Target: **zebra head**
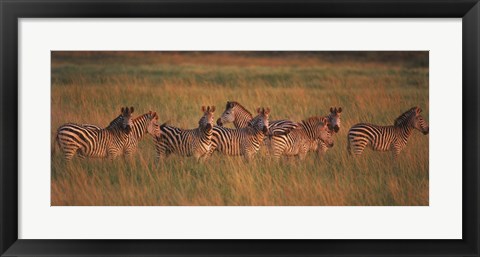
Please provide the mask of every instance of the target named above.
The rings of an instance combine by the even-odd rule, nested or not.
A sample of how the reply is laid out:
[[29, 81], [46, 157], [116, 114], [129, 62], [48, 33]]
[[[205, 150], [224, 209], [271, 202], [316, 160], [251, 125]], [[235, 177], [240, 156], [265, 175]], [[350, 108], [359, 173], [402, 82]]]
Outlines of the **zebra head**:
[[269, 129], [268, 131], [269, 123], [269, 118], [270, 110], [267, 106], [267, 108], [257, 108], [257, 116], [255, 117], [248, 123], [250, 127], [252, 127], [257, 130], [263, 132], [263, 134], [268, 135]]
[[309, 138], [315, 140], [319, 140], [323, 141], [328, 148], [329, 148], [333, 147], [334, 141], [333, 143], [332, 133], [333, 133], [330, 129], [329, 120], [327, 117], [323, 117], [315, 116], [302, 121], [303, 128], [304, 128]]
[[217, 125], [219, 126], [223, 126], [226, 123], [231, 123], [235, 121], [235, 110], [236, 102], [233, 102], [227, 101], [226, 107], [224, 111], [220, 117], [217, 121]]
[[340, 106], [338, 109], [333, 107], [330, 108], [330, 113], [328, 116], [329, 121], [329, 125], [328, 129], [331, 131], [333, 131], [337, 134], [339, 130], [341, 125], [341, 120], [340, 116], [341, 116], [342, 109]]
[[199, 127], [206, 130], [210, 130], [213, 128], [214, 124], [214, 116], [215, 106], [202, 106], [202, 111], [204, 114], [202, 117], [199, 121]]
[[396, 119], [394, 123], [395, 126], [410, 126], [418, 130], [424, 134], [425, 135], [429, 133], [429, 128], [428, 124], [420, 113], [422, 112], [422, 109], [418, 107], [412, 107], [412, 108], [405, 112]]
[[122, 124], [122, 128], [128, 132], [126, 133], [129, 133], [133, 127], [132, 114], [134, 112], [134, 108], [133, 107], [127, 108], [129, 107], [123, 107], [121, 108]]
[[147, 126], [147, 133], [148, 133], [154, 137], [157, 138], [161, 137], [160, 136], [160, 127], [158, 124], [158, 116], [156, 112], [149, 111], [148, 117], [149, 119]]
[[418, 107], [416, 107], [415, 112], [415, 117], [413, 120], [413, 127], [421, 132], [425, 135], [427, 135], [429, 132], [429, 126], [428, 124], [420, 113], [422, 112], [422, 109]]

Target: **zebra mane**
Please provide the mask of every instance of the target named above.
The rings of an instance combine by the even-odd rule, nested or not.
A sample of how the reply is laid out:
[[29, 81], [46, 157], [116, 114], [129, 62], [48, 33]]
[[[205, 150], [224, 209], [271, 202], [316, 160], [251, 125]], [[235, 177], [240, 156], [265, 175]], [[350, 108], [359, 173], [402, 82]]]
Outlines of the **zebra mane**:
[[403, 122], [410, 120], [412, 117], [413, 116], [417, 114], [418, 111], [419, 113], [419, 108], [417, 107], [412, 107], [412, 108], [402, 114], [397, 118], [396, 118], [394, 122], [394, 126], [399, 126], [403, 124], [405, 123]]
[[154, 118], [151, 116], [155, 114], [153, 112], [149, 112], [144, 114], [143, 114], [133, 119], [132, 121], [135, 122], [145, 117], [150, 118], [148, 119]]
[[226, 105], [226, 109], [237, 107], [241, 109], [247, 113], [252, 117], [253, 117], [252, 113], [250, 112], [243, 106], [239, 103], [235, 101], [228, 101]]
[[310, 125], [314, 123], [320, 122], [324, 124], [324, 125], [329, 123], [328, 118], [320, 116], [315, 116], [311, 117], [301, 121], [303, 125]]
[[167, 121], [160, 125], [161, 128], [165, 128], [164, 127], [169, 125], [169, 121]]
[[118, 117], [111, 121], [109, 125], [108, 124], [107, 128], [111, 128], [115, 127], [120, 123], [123, 118], [123, 116], [121, 113]]

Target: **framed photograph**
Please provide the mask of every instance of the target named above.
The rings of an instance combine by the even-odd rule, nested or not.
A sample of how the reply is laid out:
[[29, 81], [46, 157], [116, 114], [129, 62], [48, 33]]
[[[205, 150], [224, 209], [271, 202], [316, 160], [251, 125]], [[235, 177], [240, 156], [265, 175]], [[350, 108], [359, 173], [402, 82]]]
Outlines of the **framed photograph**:
[[52, 255], [73, 256], [118, 256], [297, 255], [302, 256], [371, 255], [428, 256], [434, 255], [479, 256], [478, 192], [479, 40], [479, 1], [352, 1], [260, 1], [256, 2], [86, 1], [3, 1], [1, 7], [1, 131], [1, 231], [0, 249], [2, 256]]

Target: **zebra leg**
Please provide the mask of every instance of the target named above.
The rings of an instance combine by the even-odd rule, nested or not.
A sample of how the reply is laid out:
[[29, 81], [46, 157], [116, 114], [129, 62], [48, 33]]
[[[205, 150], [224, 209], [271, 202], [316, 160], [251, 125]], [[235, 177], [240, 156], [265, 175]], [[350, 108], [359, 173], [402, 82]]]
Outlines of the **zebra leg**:
[[207, 153], [205, 155], [204, 160], [205, 160], [211, 157], [216, 149], [217, 149], [217, 143], [214, 141], [212, 141]]
[[78, 149], [74, 148], [76, 149], [70, 148], [62, 148], [64, 154], [64, 158], [66, 161], [70, 161], [72, 160], [74, 155], [75, 155]]
[[[327, 152], [328, 148], [321, 140], [320, 143], [319, 142], [318, 147], [316, 151], [318, 159], [319, 158], [323, 157], [323, 155]], [[349, 143], [346, 144], [348, 144], [347, 149], [347, 150], [350, 156], [350, 153], [351, 155]]]
[[131, 145], [124, 150], [124, 152], [125, 156], [130, 157], [133, 155], [137, 147], [137, 145], [135, 144], [133, 144]]
[[347, 152], [350, 157], [352, 155], [351, 146], [351, 141], [349, 137], [347, 135]]
[[360, 156], [363, 152], [368, 143], [369, 142], [365, 139], [357, 139], [357, 141], [352, 141], [354, 140], [349, 138], [348, 148], [347, 149], [350, 154], [351, 154], [353, 150], [353, 156]]
[[107, 152], [107, 158], [111, 161], [113, 161], [119, 154], [117, 150], [115, 149], [109, 149]]
[[396, 160], [399, 158], [400, 153], [402, 150], [402, 148], [397, 146], [395, 146], [394, 149], [393, 157], [395, 161]]
[[305, 152], [301, 151], [301, 153], [300, 151], [298, 155], [297, 155], [299, 159], [303, 161], [304, 160], [305, 160], [307, 153], [308, 152]]
[[158, 163], [161, 161], [159, 160], [164, 160], [167, 156], [166, 144], [165, 146], [163, 142], [161, 142], [157, 141], [155, 146], [156, 154], [156, 162]]

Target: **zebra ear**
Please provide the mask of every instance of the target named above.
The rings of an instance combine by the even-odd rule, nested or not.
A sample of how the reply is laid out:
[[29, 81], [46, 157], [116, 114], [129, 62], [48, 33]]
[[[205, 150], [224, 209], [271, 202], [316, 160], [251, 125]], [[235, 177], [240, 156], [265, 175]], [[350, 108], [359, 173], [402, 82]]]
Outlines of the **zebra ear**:
[[211, 113], [215, 112], [216, 108], [215, 106], [212, 106], [210, 111]]
[[233, 108], [233, 103], [232, 103], [229, 101], [227, 101], [226, 108], [227, 109]]
[[342, 107], [339, 107], [337, 112], [340, 113], [342, 112]]
[[330, 107], [330, 112], [333, 113], [334, 111], [333, 107]]
[[269, 115], [268, 114], [270, 113], [270, 109], [268, 106], [265, 110], [265, 114]]
[[261, 108], [257, 108], [257, 113], [260, 114], [261, 112]]
[[204, 106], [201, 107], [202, 112], [206, 112], [206, 107]]
[[130, 113], [133, 113], [134, 111], [134, 107], [132, 105], [130, 108]]
[[124, 111], [124, 107], [121, 108], [121, 112], [123, 115]]
[[418, 114], [422, 112], [422, 109], [418, 107], [417, 108], [417, 112]]

